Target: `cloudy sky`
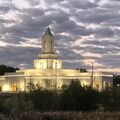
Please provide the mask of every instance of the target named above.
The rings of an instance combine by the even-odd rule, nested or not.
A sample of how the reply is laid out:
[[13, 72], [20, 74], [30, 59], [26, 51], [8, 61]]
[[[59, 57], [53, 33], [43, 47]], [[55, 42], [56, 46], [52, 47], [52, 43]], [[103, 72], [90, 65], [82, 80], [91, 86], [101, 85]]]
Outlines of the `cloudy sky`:
[[33, 61], [37, 56], [40, 52], [41, 46], [41, 38], [47, 26], [50, 26], [55, 38], [56, 48], [60, 56], [64, 61], [64, 67], [73, 68], [79, 68], [77, 67], [83, 68], [90, 69], [91, 62], [94, 62], [94, 69], [101, 71], [111, 71], [116, 73], [120, 73], [120, 0], [0, 0], [0, 64], [4, 64], [15, 67], [24, 68], [33, 68]]

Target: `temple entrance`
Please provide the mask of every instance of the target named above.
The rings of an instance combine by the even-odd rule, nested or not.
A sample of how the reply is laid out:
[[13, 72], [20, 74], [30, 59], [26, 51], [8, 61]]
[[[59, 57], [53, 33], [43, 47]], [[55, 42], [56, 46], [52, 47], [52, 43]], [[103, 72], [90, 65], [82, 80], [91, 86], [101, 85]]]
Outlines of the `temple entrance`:
[[105, 89], [109, 88], [109, 82], [105, 81], [104, 82], [104, 87]]
[[96, 88], [99, 92], [99, 84], [96, 84]]
[[18, 90], [18, 84], [16, 83], [12, 83], [11, 86], [11, 91], [13, 92], [17, 92]]

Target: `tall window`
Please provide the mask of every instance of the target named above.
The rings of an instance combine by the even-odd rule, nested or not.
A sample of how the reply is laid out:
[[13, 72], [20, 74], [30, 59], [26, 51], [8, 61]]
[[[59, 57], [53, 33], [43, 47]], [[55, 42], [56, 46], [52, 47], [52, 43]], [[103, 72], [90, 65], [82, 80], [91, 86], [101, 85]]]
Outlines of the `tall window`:
[[96, 84], [96, 89], [99, 90], [99, 84]]
[[2, 86], [0, 86], [0, 92], [2, 92]]
[[105, 81], [104, 84], [105, 89], [109, 87], [109, 82]]
[[18, 84], [17, 83], [13, 83], [12, 82], [11, 87], [12, 92], [17, 92], [18, 90]]
[[43, 69], [43, 65], [44, 64], [40, 63], [40, 68]]

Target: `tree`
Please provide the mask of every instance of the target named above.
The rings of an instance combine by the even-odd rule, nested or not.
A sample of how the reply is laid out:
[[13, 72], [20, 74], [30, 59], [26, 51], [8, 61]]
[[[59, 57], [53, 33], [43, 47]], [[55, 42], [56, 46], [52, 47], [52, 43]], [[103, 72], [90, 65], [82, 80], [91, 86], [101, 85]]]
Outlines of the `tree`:
[[32, 90], [30, 94], [29, 93], [30, 97], [30, 99], [33, 103], [35, 109], [36, 107], [36, 110], [44, 112], [42, 111], [52, 111], [56, 109], [57, 108], [56, 105], [58, 98], [57, 100], [58, 96], [56, 92], [55, 94], [55, 92], [51, 90], [46, 90], [48, 89], [44, 90], [40, 88], [35, 87], [37, 88], [33, 90]]
[[114, 74], [113, 77], [113, 86], [115, 87], [119, 87], [120, 85], [120, 75]]
[[81, 72], [88, 72], [86, 69], [82, 68], [76, 68], [76, 70], [79, 70]]
[[59, 107], [63, 110], [75, 110], [80, 111], [80, 110], [84, 111], [88, 111], [97, 109], [98, 97], [99, 99], [98, 94], [99, 96], [98, 91], [95, 90], [90, 87], [86, 86], [87, 87], [82, 87], [80, 84], [80, 82], [76, 80], [77, 81], [72, 81], [69, 87], [62, 92], [60, 96], [61, 97], [60, 104], [61, 107]]
[[0, 65], [0, 75], [3, 75], [7, 72], [17, 72], [15, 71], [20, 69], [18, 68], [11, 67], [4, 65]]
[[33, 104], [31, 100], [30, 102], [29, 96], [25, 93], [18, 93], [20, 94], [15, 94], [5, 99], [4, 100], [3, 105], [5, 110], [4, 111], [9, 113], [12, 112], [26, 112], [34, 110]]
[[111, 88], [104, 90], [101, 94], [101, 100], [105, 111], [120, 111], [120, 87], [115, 87]]

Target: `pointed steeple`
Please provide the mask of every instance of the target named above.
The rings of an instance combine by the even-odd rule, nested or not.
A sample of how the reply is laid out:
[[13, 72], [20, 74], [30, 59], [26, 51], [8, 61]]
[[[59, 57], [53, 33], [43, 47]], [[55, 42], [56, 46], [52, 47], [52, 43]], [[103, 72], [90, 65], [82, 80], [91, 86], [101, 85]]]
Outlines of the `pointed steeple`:
[[45, 32], [44, 35], [44, 36], [47, 35], [53, 36], [49, 27], [48, 27]]
[[52, 54], [55, 53], [54, 44], [54, 38], [49, 27], [48, 27], [45, 32], [42, 39], [42, 53]]
[[41, 54], [39, 54], [38, 59], [37, 58], [34, 62], [34, 67], [37, 69], [57, 69], [55, 68], [59, 69], [62, 68], [62, 62], [59, 58], [58, 54], [57, 54], [54, 45], [55, 47], [54, 36], [53, 37], [52, 33], [49, 27], [45, 30], [45, 34], [44, 32], [42, 39], [42, 43]]

